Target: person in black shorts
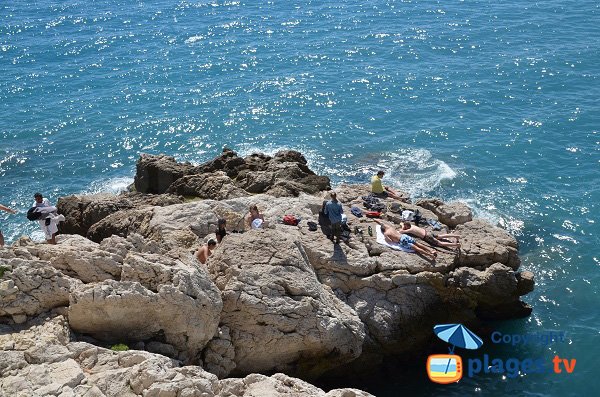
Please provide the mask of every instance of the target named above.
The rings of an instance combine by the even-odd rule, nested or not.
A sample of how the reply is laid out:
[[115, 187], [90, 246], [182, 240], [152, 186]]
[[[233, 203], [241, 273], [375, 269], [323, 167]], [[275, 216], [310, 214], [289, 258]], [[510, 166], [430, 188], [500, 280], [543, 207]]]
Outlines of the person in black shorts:
[[226, 226], [226, 219], [222, 218], [221, 217], [218, 221], [218, 227], [216, 233], [215, 231], [217, 242], [217, 243], [221, 243], [222, 239], [227, 235]]

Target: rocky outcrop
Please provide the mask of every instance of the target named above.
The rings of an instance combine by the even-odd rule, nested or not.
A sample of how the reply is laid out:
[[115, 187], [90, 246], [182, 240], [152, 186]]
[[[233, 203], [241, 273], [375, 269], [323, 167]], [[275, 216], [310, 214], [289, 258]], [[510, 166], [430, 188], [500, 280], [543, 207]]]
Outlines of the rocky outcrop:
[[[144, 156], [138, 166], [150, 168], [137, 178], [144, 187], [153, 183], [177, 194], [202, 198], [184, 201], [180, 196], [130, 193], [119, 196], [73, 196], [60, 202], [72, 229], [96, 241], [73, 235], [60, 235], [56, 246], [40, 245], [23, 238], [11, 248], [0, 249], [0, 325], [0, 347], [1, 389], [58, 395], [185, 395], [199, 392], [205, 395], [269, 394], [326, 395], [323, 391], [289, 376], [314, 379], [327, 372], [371, 367], [387, 356], [405, 356], [421, 351], [429, 345], [434, 323], [459, 322], [476, 327], [484, 320], [527, 316], [532, 310], [519, 299], [533, 288], [533, 274], [519, 271], [518, 242], [504, 230], [472, 217], [465, 204], [446, 204], [437, 200], [395, 203], [387, 198], [383, 220], [399, 224], [401, 209], [418, 210], [426, 219], [439, 220], [442, 230], [461, 234], [461, 250], [434, 247], [438, 257], [434, 260], [381, 245], [366, 230], [377, 227], [371, 219], [350, 214], [350, 205], [362, 206], [362, 196], [368, 193], [368, 186], [341, 185], [337, 189], [351, 228], [363, 230], [336, 246], [327, 237], [325, 228], [310, 232], [307, 221], [317, 222], [329, 180], [311, 172], [301, 154], [289, 150], [273, 156], [255, 155], [242, 158], [227, 149], [217, 159], [199, 166], [179, 165], [172, 159]], [[196, 261], [193, 252], [215, 232], [219, 218], [226, 218], [228, 233], [204, 266]], [[18, 333], [50, 328], [60, 335], [34, 349], [15, 342]], [[256, 204], [265, 218], [264, 229], [247, 230], [243, 220], [250, 204]], [[101, 348], [117, 341], [145, 351], [114, 352]], [[303, 219], [297, 227], [279, 223], [283, 214], [293, 214]], [[342, 390], [327, 395], [363, 395], [360, 391]], [[252, 372], [274, 373], [280, 371], [288, 374], [266, 377]], [[233, 375], [246, 378], [221, 379]]]
[[134, 186], [136, 191], [141, 193], [160, 194], [165, 193], [171, 184], [185, 175], [190, 175], [198, 173], [198, 168], [188, 163], [180, 163], [176, 161], [174, 157], [163, 155], [158, 155], [142, 154], [139, 159], [136, 165], [136, 172], [134, 180]]
[[69, 311], [69, 323], [74, 330], [91, 335], [98, 339], [111, 342], [148, 340], [159, 336], [181, 353], [179, 359], [192, 362], [197, 361], [197, 356], [216, 332], [222, 305], [219, 292], [204, 273], [196, 269], [190, 268], [179, 261], [154, 254], [130, 254], [124, 260], [120, 281], [110, 280], [98, 283], [79, 286], [70, 294]]
[[229, 328], [235, 353], [236, 372], [242, 374], [257, 371], [283, 371], [312, 379], [335, 365], [351, 361], [360, 355], [365, 334], [363, 325], [355, 312], [337, 298], [330, 289], [320, 283], [308, 261], [298, 238], [273, 230], [262, 230], [244, 235], [233, 235], [227, 238], [227, 245], [215, 252], [209, 263], [210, 274], [223, 296], [223, 311], [221, 315], [221, 323]]
[[184, 196], [190, 196], [205, 199], [209, 199], [222, 200], [230, 198], [243, 197], [249, 194], [241, 188], [236, 186], [231, 178], [223, 171], [217, 171], [212, 173], [189, 175], [183, 176], [171, 184], [167, 191], [170, 193], [178, 194]]
[[225, 397], [254, 395], [259, 396], [322, 396], [367, 397], [372, 395], [355, 389], [336, 389], [328, 393], [303, 381], [281, 374], [276, 374], [270, 377], [256, 374], [249, 375], [244, 378], [219, 380], [216, 376], [197, 366], [182, 366], [176, 361], [160, 355], [138, 350], [114, 351], [76, 340], [76, 335], [72, 334], [64, 315], [56, 313], [31, 320], [27, 327], [0, 325], [0, 395], [21, 397], [30, 396], [105, 396], [109, 397], [158, 396], [192, 396]]
[[108, 216], [119, 211], [144, 207], [145, 208], [155, 206], [165, 206], [183, 202], [181, 197], [166, 194], [156, 195], [134, 193], [125, 193], [118, 195], [105, 194], [85, 195], [75, 195], [58, 198], [57, 206], [59, 213], [65, 215], [65, 222], [59, 223], [59, 230], [61, 234], [78, 234], [88, 238], [88, 231], [92, 226], [101, 221]]
[[174, 158], [162, 155], [158, 156], [143, 154], [137, 164], [137, 172], [134, 184], [136, 191], [146, 193], [161, 193], [168, 192], [188, 196], [219, 200], [266, 192], [276, 197], [297, 196], [302, 192], [311, 194], [330, 189], [329, 177], [316, 175], [307, 165], [306, 159], [298, 152], [290, 150], [279, 152], [273, 157], [262, 154], [254, 154], [245, 158], [240, 157], [231, 149], [224, 149], [222, 154], [213, 160], [195, 167], [188, 163], [177, 163]]
[[484, 268], [496, 263], [501, 263], [509, 267], [513, 270], [517, 270], [520, 265], [520, 260], [518, 256], [518, 244], [515, 238], [502, 229], [493, 226], [482, 220], [477, 219], [458, 226], [454, 231], [461, 235], [461, 252], [460, 263], [464, 266]]
[[439, 220], [450, 228], [454, 228], [459, 225], [466, 223], [473, 220], [472, 210], [465, 204], [460, 202], [446, 203], [438, 199], [420, 199], [415, 203], [419, 206], [427, 209], [433, 212], [437, 216]]

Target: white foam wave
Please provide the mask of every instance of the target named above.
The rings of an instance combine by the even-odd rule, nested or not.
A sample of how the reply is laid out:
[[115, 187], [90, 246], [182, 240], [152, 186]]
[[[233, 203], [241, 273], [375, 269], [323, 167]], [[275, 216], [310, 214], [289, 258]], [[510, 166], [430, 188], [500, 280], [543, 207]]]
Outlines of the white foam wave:
[[106, 179], [93, 182], [87, 189], [82, 192], [82, 194], [87, 194], [108, 193], [117, 194], [121, 192], [126, 191], [129, 185], [133, 183], [133, 177], [116, 177], [114, 178]]
[[198, 41], [205, 39], [205, 36], [199, 35], [195, 35], [197, 36], [192, 36], [185, 40], [185, 43], [188, 44], [192, 44]]
[[386, 170], [385, 183], [395, 186], [410, 193], [414, 197], [418, 197], [423, 196], [435, 189], [444, 181], [451, 180], [455, 178], [457, 174], [448, 164], [441, 160], [435, 159], [429, 151], [425, 149], [401, 149], [399, 151], [382, 155], [380, 160], [377, 165], [379, 169]]

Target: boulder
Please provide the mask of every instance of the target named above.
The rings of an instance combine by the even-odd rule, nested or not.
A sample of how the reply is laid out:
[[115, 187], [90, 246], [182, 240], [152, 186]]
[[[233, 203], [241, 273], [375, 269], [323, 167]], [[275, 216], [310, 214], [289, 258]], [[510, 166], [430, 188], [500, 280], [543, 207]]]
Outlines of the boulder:
[[5, 269], [0, 286], [0, 317], [11, 317], [17, 323], [24, 322], [28, 316], [34, 316], [57, 307], [68, 306], [70, 290], [74, 288], [82, 282], [67, 276], [52, 266], [49, 262], [37, 259], [25, 259], [18, 257], [8, 259], [2, 259], [2, 265]]
[[234, 185], [233, 181], [224, 171], [214, 171], [216, 172], [193, 175], [186, 175], [172, 183], [167, 191], [170, 193], [186, 196], [198, 197], [204, 199], [224, 200], [230, 198], [243, 197], [248, 195], [248, 192]]
[[499, 263], [494, 263], [483, 271], [465, 267], [460, 267], [450, 275], [447, 282], [449, 286], [455, 286], [470, 299], [479, 317], [487, 319], [504, 319], [528, 316], [531, 312], [531, 307], [524, 304], [519, 300], [520, 294], [517, 277], [514, 272], [508, 267]]
[[471, 209], [465, 204], [460, 202], [446, 203], [438, 199], [421, 199], [416, 202], [417, 205], [433, 212], [438, 217], [439, 221], [451, 228], [454, 228], [459, 225], [473, 220], [473, 215]]
[[198, 269], [190, 268], [177, 260], [154, 254], [130, 254], [125, 258], [120, 282], [109, 280], [91, 285], [81, 285], [71, 293], [69, 305], [69, 323], [74, 330], [90, 335], [97, 339], [115, 343], [124, 341], [133, 342], [162, 337], [182, 353], [181, 357], [193, 362], [217, 330], [222, 303], [219, 292], [205, 274]]
[[515, 238], [507, 232], [480, 219], [476, 219], [456, 227], [455, 233], [461, 235], [461, 251], [459, 261], [460, 265], [472, 267], [484, 268], [495, 263], [500, 263], [509, 267], [513, 270], [517, 270], [520, 264], [520, 259], [518, 256], [518, 244]]
[[26, 247], [27, 251], [36, 257], [49, 263], [56, 269], [67, 275], [87, 283], [97, 282], [109, 279], [120, 279], [121, 271], [123, 260], [123, 256], [103, 250], [98, 244], [77, 235], [66, 235], [60, 237], [58, 245], [54, 245], [40, 244]]
[[356, 313], [319, 282], [300, 244], [299, 236], [292, 231], [274, 230], [255, 230], [239, 235], [227, 236], [208, 262], [209, 271], [213, 280], [222, 293], [223, 301], [221, 323], [231, 330], [231, 342], [235, 349], [235, 373], [242, 374], [258, 371], [281, 371], [306, 377], [314, 377], [333, 367], [351, 361], [360, 355], [365, 334], [363, 325]]
[[185, 175], [198, 174], [198, 168], [188, 163], [180, 163], [176, 161], [174, 157], [163, 155], [158, 155], [142, 154], [138, 160], [136, 166], [136, 172], [134, 180], [135, 191], [143, 193], [161, 194], [166, 192], [170, 185], [178, 179]]
[[158, 206], [165, 206], [183, 202], [182, 198], [177, 196], [167, 194], [157, 195], [142, 194], [133, 192], [135, 193], [125, 193], [118, 195], [105, 194], [85, 195], [73, 195], [59, 198], [57, 206], [59, 213], [65, 216], [65, 222], [59, 223], [59, 230], [61, 234], [78, 234], [83, 236], [87, 236], [88, 230], [95, 224], [110, 215], [119, 211], [143, 207]]
[[127, 237], [131, 233], [141, 232], [146, 227], [153, 215], [153, 207], [144, 207], [137, 209], [128, 209], [119, 211], [111, 214], [91, 226], [86, 233], [86, 237], [95, 242], [99, 243], [104, 239], [113, 236]]

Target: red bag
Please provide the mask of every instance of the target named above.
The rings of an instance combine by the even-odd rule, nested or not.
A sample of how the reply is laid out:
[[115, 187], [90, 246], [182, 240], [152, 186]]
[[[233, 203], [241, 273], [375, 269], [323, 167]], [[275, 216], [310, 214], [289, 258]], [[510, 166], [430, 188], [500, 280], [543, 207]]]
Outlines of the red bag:
[[364, 213], [366, 217], [371, 218], [379, 218], [381, 216], [381, 212], [373, 211], [365, 211]]
[[283, 223], [287, 225], [297, 226], [299, 222], [299, 220], [296, 216], [292, 215], [285, 215], [283, 218]]

